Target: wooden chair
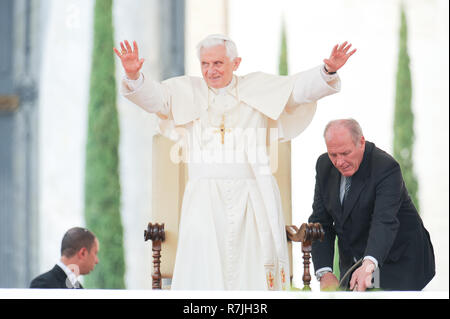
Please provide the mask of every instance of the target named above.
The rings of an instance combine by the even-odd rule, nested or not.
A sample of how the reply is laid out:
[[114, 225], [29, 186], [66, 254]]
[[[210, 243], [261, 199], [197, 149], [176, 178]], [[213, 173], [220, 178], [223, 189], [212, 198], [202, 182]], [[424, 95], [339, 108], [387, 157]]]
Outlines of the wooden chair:
[[304, 268], [302, 280], [304, 285], [303, 290], [306, 291], [311, 291], [310, 284], [311, 280], [310, 269], [310, 260], [311, 256], [312, 244], [314, 241], [318, 240], [322, 241], [324, 237], [324, 231], [320, 223], [303, 223], [299, 229], [294, 225], [286, 226], [287, 238], [294, 242], [301, 242], [301, 247], [303, 255], [303, 266]]
[[152, 289], [161, 289], [162, 287], [161, 283], [162, 279], [160, 268], [161, 249], [162, 243], [165, 239], [164, 223], [160, 224], [156, 223], [156, 224], [149, 223], [147, 228], [144, 232], [144, 241], [152, 240], [152, 255], [153, 259], [152, 282]]
[[[295, 225], [286, 226], [287, 237], [290, 241], [302, 243], [303, 263], [304, 270], [302, 279], [304, 284], [303, 291], [311, 291], [310, 284], [311, 280], [310, 269], [310, 263], [312, 243], [317, 240], [323, 240], [324, 234], [322, 226], [318, 223], [303, 223], [299, 230]], [[144, 241], [152, 240], [153, 261], [152, 280], [152, 289], [161, 289], [162, 285], [161, 284], [162, 279], [160, 270], [161, 244], [165, 239], [164, 224], [155, 224], [149, 223], [147, 228], [144, 232]]]

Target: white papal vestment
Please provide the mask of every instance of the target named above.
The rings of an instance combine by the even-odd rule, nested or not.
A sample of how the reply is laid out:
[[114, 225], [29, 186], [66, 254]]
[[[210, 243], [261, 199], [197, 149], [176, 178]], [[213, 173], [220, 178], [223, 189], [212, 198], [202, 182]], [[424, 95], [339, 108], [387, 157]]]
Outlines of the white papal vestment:
[[137, 83], [124, 79], [121, 90], [124, 96], [147, 111], [158, 114], [160, 118], [160, 133], [176, 141], [183, 150], [181, 159], [176, 148], [170, 153], [173, 161], [183, 160], [188, 162], [189, 178], [184, 195], [179, 230], [179, 238], [171, 289], [234, 290], [279, 290], [289, 288], [290, 275], [286, 235], [279, 190], [271, 169], [267, 145], [271, 142], [286, 141], [301, 133], [311, 121], [316, 109], [316, 100], [339, 91], [340, 81], [335, 77], [335, 84], [329, 85], [320, 67], [292, 76], [276, 76], [257, 72], [244, 76], [234, 76], [228, 87], [221, 89], [208, 88], [203, 78], [186, 76], [173, 78], [160, 83], [141, 78]]

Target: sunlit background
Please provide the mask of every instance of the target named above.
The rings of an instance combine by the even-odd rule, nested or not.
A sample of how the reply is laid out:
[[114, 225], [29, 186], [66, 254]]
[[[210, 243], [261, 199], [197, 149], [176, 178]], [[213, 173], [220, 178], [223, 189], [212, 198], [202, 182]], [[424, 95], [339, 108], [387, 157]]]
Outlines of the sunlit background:
[[[327, 122], [333, 119], [352, 117], [360, 122], [366, 139], [392, 154], [393, 144], [393, 122], [401, 4], [403, 4], [407, 20], [415, 132], [414, 165], [419, 184], [419, 196], [422, 219], [431, 236], [436, 256], [437, 275], [425, 289], [433, 291], [448, 291], [449, 273], [448, 249], [449, 235], [449, 121], [449, 76], [449, 21], [447, 0], [186, 0], [114, 0], [113, 14], [115, 45], [125, 39], [139, 42], [141, 56], [146, 59], [143, 71], [147, 76], [160, 81], [180, 69], [191, 75], [200, 75], [195, 46], [204, 36], [213, 33], [225, 33], [234, 39], [243, 60], [237, 74], [259, 71], [278, 74], [282, 20], [286, 24], [289, 74], [293, 74], [321, 64], [335, 44], [349, 41], [358, 50], [339, 73], [342, 81], [342, 91], [319, 102], [317, 112], [309, 128], [292, 142], [292, 170], [293, 224], [299, 225], [306, 221], [311, 212], [315, 174], [315, 161], [325, 150], [322, 133]], [[0, 0], [1, 60], [10, 59], [11, 63], [0, 69], [1, 77], [0, 95], [20, 94], [22, 103], [14, 110], [1, 110], [0, 117], [0, 217], [0, 288], [26, 287], [34, 276], [51, 268], [59, 258], [60, 241], [66, 229], [78, 225], [84, 225], [84, 179], [89, 91], [92, 54], [94, 1], [88, 0]], [[143, 246], [142, 230], [152, 217], [152, 138], [155, 133], [156, 118], [133, 105], [117, 93], [120, 131], [119, 157], [122, 198], [121, 217], [123, 226], [126, 269], [125, 280], [127, 289], [151, 289], [149, 245]], [[294, 244], [294, 286], [302, 288], [300, 247]], [[116, 67], [117, 85], [124, 74], [117, 60]], [[182, 65], [167, 59], [166, 55], [181, 56]], [[173, 12], [181, 13], [184, 19], [174, 19]], [[313, 289], [317, 289], [317, 281], [313, 278]]]

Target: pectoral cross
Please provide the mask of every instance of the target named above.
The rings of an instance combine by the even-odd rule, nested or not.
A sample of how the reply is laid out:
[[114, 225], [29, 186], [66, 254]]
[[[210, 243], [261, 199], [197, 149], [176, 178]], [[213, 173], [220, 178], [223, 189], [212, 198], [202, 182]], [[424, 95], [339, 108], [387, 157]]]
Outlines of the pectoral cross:
[[225, 126], [225, 115], [222, 116], [222, 121], [219, 129], [214, 131], [217, 133], [220, 133], [221, 135], [221, 141], [223, 145], [224, 143], [225, 133], [227, 132], [231, 132], [231, 129], [226, 129]]

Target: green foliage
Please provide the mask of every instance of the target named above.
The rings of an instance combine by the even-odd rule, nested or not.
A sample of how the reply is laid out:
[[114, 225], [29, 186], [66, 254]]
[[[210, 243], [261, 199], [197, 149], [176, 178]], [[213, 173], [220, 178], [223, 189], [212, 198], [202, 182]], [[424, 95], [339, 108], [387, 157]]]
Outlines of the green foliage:
[[338, 243], [338, 239], [336, 236], [335, 243], [334, 255], [333, 266], [333, 274], [339, 279], [340, 279], [340, 275], [339, 260], [339, 252]]
[[282, 23], [281, 36], [281, 45], [280, 49], [279, 68], [279, 75], [288, 75], [288, 65], [287, 48], [286, 29], [284, 19]]
[[87, 287], [115, 289], [125, 288], [124, 277], [125, 268], [123, 244], [123, 231], [120, 213], [120, 199], [121, 195], [119, 175], [119, 159], [118, 155], [119, 135], [118, 116], [116, 106], [115, 63], [112, 49], [114, 45], [113, 39], [112, 0], [97, 0], [95, 4], [94, 19], [94, 34], [93, 53], [90, 84], [90, 93], [88, 121], [88, 131], [86, 153], [85, 182], [85, 217], [87, 227], [95, 233], [100, 243], [99, 262], [94, 271], [85, 278]]
[[399, 39], [398, 68], [396, 78], [396, 93], [395, 102], [394, 125], [394, 135], [393, 148], [394, 158], [399, 162], [405, 182], [406, 186], [413, 201], [417, 209], [419, 209], [419, 204], [417, 195], [418, 191], [418, 184], [413, 167], [413, 147], [415, 135], [414, 132], [414, 115], [411, 108], [412, 96], [411, 74], [409, 65], [410, 61], [407, 46], [407, 23], [405, 13], [402, 6], [401, 15], [401, 23]]

